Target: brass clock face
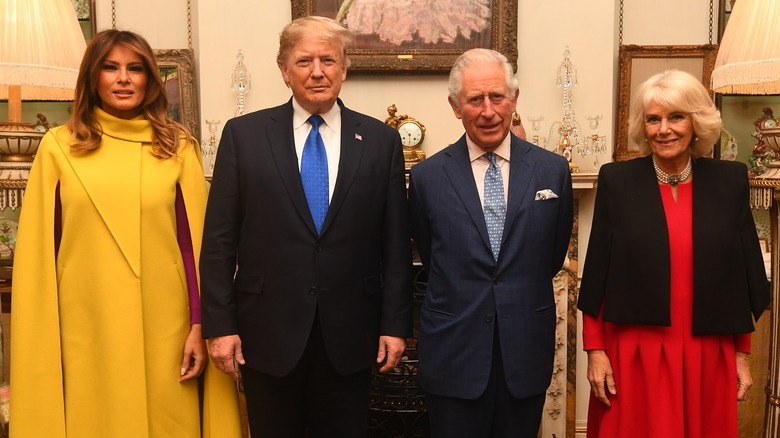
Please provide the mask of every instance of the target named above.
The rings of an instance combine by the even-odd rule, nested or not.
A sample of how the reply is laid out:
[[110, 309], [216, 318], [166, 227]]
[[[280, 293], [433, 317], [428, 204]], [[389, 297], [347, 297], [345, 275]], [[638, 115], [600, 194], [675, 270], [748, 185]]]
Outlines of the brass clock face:
[[400, 122], [397, 129], [401, 137], [402, 145], [406, 147], [414, 147], [420, 145], [424, 136], [424, 130], [418, 122], [410, 120]]
[[761, 124], [763, 129], [773, 129], [777, 127], [777, 123], [776, 119], [770, 119], [772, 118], [764, 120]]

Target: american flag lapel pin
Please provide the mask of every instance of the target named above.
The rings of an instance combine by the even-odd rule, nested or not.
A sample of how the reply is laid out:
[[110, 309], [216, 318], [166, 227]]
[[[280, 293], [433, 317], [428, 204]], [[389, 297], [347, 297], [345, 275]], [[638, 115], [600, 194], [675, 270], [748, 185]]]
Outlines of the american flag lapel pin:
[[362, 141], [362, 136], [360, 134], [356, 133], [355, 132], [355, 136], [354, 138], [359, 141]]

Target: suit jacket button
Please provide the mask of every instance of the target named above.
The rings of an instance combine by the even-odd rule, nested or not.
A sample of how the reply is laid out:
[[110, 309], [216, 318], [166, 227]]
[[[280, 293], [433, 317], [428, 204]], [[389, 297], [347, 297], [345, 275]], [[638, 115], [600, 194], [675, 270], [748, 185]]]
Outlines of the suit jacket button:
[[494, 285], [498, 285], [499, 283], [499, 282], [498, 278], [493, 278], [493, 283]]
[[316, 295], [317, 291], [317, 288], [315, 287], [311, 287], [309, 290], [309, 294], [312, 295]]
[[489, 314], [485, 316], [485, 322], [489, 322], [488, 323], [492, 322], [493, 316], [490, 314]]
[[317, 252], [319, 252], [323, 251], [323, 249], [322, 245], [318, 244], [317, 244], [315, 248]]

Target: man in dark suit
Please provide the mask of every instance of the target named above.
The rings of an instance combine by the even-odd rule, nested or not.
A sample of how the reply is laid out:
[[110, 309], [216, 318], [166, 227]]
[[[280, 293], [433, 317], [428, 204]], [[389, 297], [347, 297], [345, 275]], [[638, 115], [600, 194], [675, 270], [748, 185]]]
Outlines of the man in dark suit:
[[571, 179], [566, 159], [509, 134], [512, 116], [518, 97], [517, 83], [507, 59], [496, 51], [474, 48], [457, 59], [449, 78], [449, 101], [455, 114], [463, 123], [466, 133], [459, 141], [412, 168], [409, 194], [412, 229], [422, 261], [429, 274], [425, 300], [421, 310], [419, 344], [420, 383], [427, 396], [433, 438], [506, 437], [536, 437], [553, 364], [556, 311], [551, 281], [564, 263], [572, 226], [573, 214]]
[[352, 35], [332, 19], [311, 16], [294, 21], [282, 31], [277, 63], [294, 97], [286, 104], [229, 120], [222, 134], [207, 209], [201, 263], [204, 338], [209, 338], [209, 353], [218, 368], [238, 379], [235, 362], [241, 365], [252, 434], [263, 437], [366, 437], [370, 368], [376, 361], [384, 373], [397, 365], [411, 331], [411, 260], [401, 140], [397, 132], [379, 121], [347, 109], [337, 97], [349, 66], [345, 49]]

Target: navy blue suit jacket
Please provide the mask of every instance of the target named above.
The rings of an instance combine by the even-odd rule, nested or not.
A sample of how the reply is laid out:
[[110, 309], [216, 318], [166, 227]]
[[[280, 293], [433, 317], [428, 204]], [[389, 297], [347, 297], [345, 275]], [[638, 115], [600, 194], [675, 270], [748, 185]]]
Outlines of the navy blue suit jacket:
[[273, 376], [287, 375], [301, 358], [318, 310], [326, 349], [335, 370], [345, 375], [369, 368], [375, 361], [380, 335], [411, 337], [412, 324], [411, 257], [402, 148], [398, 132], [375, 119], [350, 110], [341, 105], [341, 153], [336, 184], [321, 233], [317, 235], [302, 186], [294, 144], [292, 123], [293, 109], [291, 102], [235, 118], [227, 122], [220, 142], [207, 209], [200, 263], [204, 338], [240, 334], [246, 366]]
[[[553, 364], [556, 311], [551, 280], [561, 268], [568, 248], [573, 218], [571, 177], [566, 159], [512, 136], [507, 212], [499, 260], [495, 261], [491, 251], [482, 208], [470, 163], [465, 135], [456, 143], [412, 168], [410, 190], [410, 215], [415, 242], [429, 276], [425, 300], [421, 310], [419, 344], [419, 381], [424, 391], [443, 396], [470, 399], [478, 398], [485, 391], [493, 358], [494, 324], [498, 323], [501, 346], [509, 390], [517, 398], [543, 393], [550, 383]], [[558, 195], [557, 199], [535, 200], [537, 192], [546, 188]]]

